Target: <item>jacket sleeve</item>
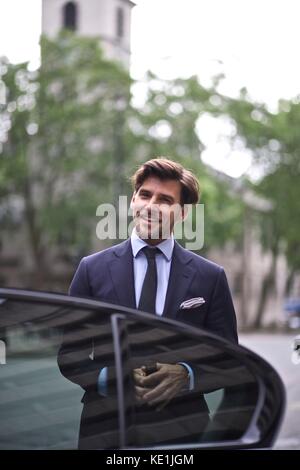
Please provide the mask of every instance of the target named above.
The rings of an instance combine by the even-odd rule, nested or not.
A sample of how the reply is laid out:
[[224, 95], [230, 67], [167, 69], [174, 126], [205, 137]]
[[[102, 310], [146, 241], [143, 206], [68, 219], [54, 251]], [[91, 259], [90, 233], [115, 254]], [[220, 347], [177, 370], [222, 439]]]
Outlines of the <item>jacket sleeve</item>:
[[204, 327], [212, 332], [217, 334], [230, 341], [238, 343], [237, 326], [236, 317], [233, 303], [225, 272], [223, 268], [220, 268], [210, 303], [210, 307], [207, 313], [206, 321]]
[[[196, 393], [208, 393], [228, 387], [234, 383], [235, 377], [234, 373], [240, 366], [242, 374], [243, 368], [239, 361], [235, 361], [234, 357], [229, 353], [225, 353], [220, 350], [216, 355], [214, 360], [209, 356], [205, 361], [205, 356], [197, 358], [193, 357], [190, 361], [186, 358], [180, 360], [187, 362], [193, 371], [194, 387], [193, 391]], [[212, 291], [210, 302], [203, 328], [225, 339], [237, 344], [238, 343], [237, 326], [235, 311], [229, 287], [224, 269], [219, 267], [214, 287]]]
[[86, 258], [83, 258], [80, 263], [76, 271], [71, 283], [69, 290], [69, 295], [79, 297], [92, 297], [91, 287], [89, 282], [86, 262]]
[[[67, 379], [79, 385], [87, 391], [96, 391], [100, 367], [92, 358], [93, 350], [93, 331], [88, 329], [82, 322], [78, 321], [78, 313], [74, 312], [74, 320], [71, 314], [67, 324], [64, 328], [63, 335], [63, 340], [59, 350], [57, 360], [60, 371]], [[69, 290], [69, 295], [80, 297], [90, 297], [91, 293], [88, 276], [85, 257], [80, 263], [71, 283]]]

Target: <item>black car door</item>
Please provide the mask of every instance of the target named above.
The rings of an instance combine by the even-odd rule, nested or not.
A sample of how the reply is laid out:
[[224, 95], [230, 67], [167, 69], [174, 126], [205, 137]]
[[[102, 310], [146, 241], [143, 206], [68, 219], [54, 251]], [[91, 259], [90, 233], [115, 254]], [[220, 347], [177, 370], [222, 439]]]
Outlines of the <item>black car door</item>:
[[77, 449], [82, 425], [82, 413], [90, 408], [84, 403], [99, 396], [101, 410], [94, 420], [101, 420], [103, 428], [109, 428], [108, 445], [119, 447], [118, 412], [118, 404], [115, 398], [106, 400], [104, 408], [101, 402], [101, 396], [97, 395], [96, 380], [92, 391], [85, 385], [90, 381], [90, 377], [99, 375], [100, 366], [94, 359], [94, 345], [101, 343], [103, 360], [108, 364], [113, 364], [114, 360], [109, 310], [92, 301], [71, 299], [67, 296], [8, 290], [0, 290], [0, 334], [2, 357], [0, 368], [0, 449]]
[[[267, 362], [247, 349], [228, 342], [206, 331], [149, 315], [135, 316], [127, 315], [115, 315], [113, 330], [119, 334], [119, 346], [116, 359], [121, 365], [119, 373], [123, 375], [122, 394], [124, 398], [123, 403], [121, 443], [124, 447], [147, 448], [181, 446], [203, 448], [248, 448], [271, 447], [276, 437], [285, 408], [285, 392], [282, 381], [276, 372]], [[185, 387], [170, 399], [162, 394], [155, 403], [141, 403], [136, 399], [134, 384], [132, 379], [134, 370], [140, 370], [142, 366], [148, 366], [157, 377], [157, 383], [153, 374], [153, 387], [158, 386], [164, 378], [163, 369], [164, 364], [183, 364], [191, 369], [194, 383], [189, 388]], [[153, 372], [158, 364], [159, 371]]]
[[[285, 395], [282, 383], [276, 371], [260, 357], [244, 348], [232, 344], [205, 331], [126, 308], [86, 299], [76, 299], [67, 296], [6, 289], [0, 289], [0, 449], [97, 449], [174, 447], [227, 448], [268, 447], [272, 445], [280, 425], [284, 409]], [[136, 396], [134, 373], [145, 365], [150, 372], [161, 365], [180, 363], [191, 371], [189, 385], [167, 400], [163, 397], [155, 405], [139, 403]]]

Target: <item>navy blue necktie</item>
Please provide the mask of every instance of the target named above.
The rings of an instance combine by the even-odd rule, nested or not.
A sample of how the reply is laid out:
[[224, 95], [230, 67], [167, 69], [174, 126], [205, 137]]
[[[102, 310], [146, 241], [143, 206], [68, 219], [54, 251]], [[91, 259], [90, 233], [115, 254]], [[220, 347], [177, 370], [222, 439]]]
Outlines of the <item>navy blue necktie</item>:
[[142, 288], [141, 294], [138, 306], [138, 309], [151, 313], [155, 313], [156, 296], [157, 288], [157, 272], [155, 256], [160, 251], [156, 248], [151, 248], [147, 246], [142, 249], [147, 259], [148, 265]]

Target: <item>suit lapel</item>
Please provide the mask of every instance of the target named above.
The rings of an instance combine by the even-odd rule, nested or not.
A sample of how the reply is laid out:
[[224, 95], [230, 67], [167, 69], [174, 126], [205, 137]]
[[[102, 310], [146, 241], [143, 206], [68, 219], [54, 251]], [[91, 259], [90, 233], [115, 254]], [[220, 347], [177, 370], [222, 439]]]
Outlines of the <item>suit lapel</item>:
[[192, 256], [188, 251], [184, 249], [175, 241], [170, 274], [164, 309], [163, 316], [175, 319], [180, 305], [183, 300], [195, 274], [191, 261], [192, 261]]
[[109, 266], [110, 273], [118, 301], [120, 305], [132, 308], [136, 308], [135, 301], [134, 281], [133, 266], [133, 258], [131, 244], [131, 240], [129, 239], [124, 242], [116, 246], [113, 251], [113, 258]]
[[[175, 241], [169, 280], [164, 308], [163, 316], [171, 318], [175, 318], [179, 308], [180, 304], [184, 299], [187, 291], [193, 279], [195, 272], [191, 262], [192, 258], [191, 254], [183, 248]], [[131, 245], [131, 240], [127, 239], [126, 241], [114, 247], [112, 260], [109, 266], [109, 268], [116, 295], [117, 301], [120, 305], [126, 306], [130, 308], [136, 308], [135, 298], [133, 262], [133, 257]]]

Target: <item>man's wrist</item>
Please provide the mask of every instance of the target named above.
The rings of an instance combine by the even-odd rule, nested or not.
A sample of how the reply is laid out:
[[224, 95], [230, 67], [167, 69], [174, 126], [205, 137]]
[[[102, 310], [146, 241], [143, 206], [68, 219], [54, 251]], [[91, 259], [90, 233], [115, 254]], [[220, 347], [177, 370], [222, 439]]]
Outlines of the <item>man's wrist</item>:
[[194, 389], [194, 373], [192, 369], [187, 363], [183, 362], [178, 362], [177, 364], [182, 366], [185, 370], [187, 373], [187, 388], [190, 392], [191, 391]]
[[106, 367], [105, 367], [100, 370], [100, 372], [98, 378], [97, 388], [98, 392], [99, 395], [106, 396], [108, 395], [107, 382], [108, 378], [107, 376], [108, 372], [108, 368]]

